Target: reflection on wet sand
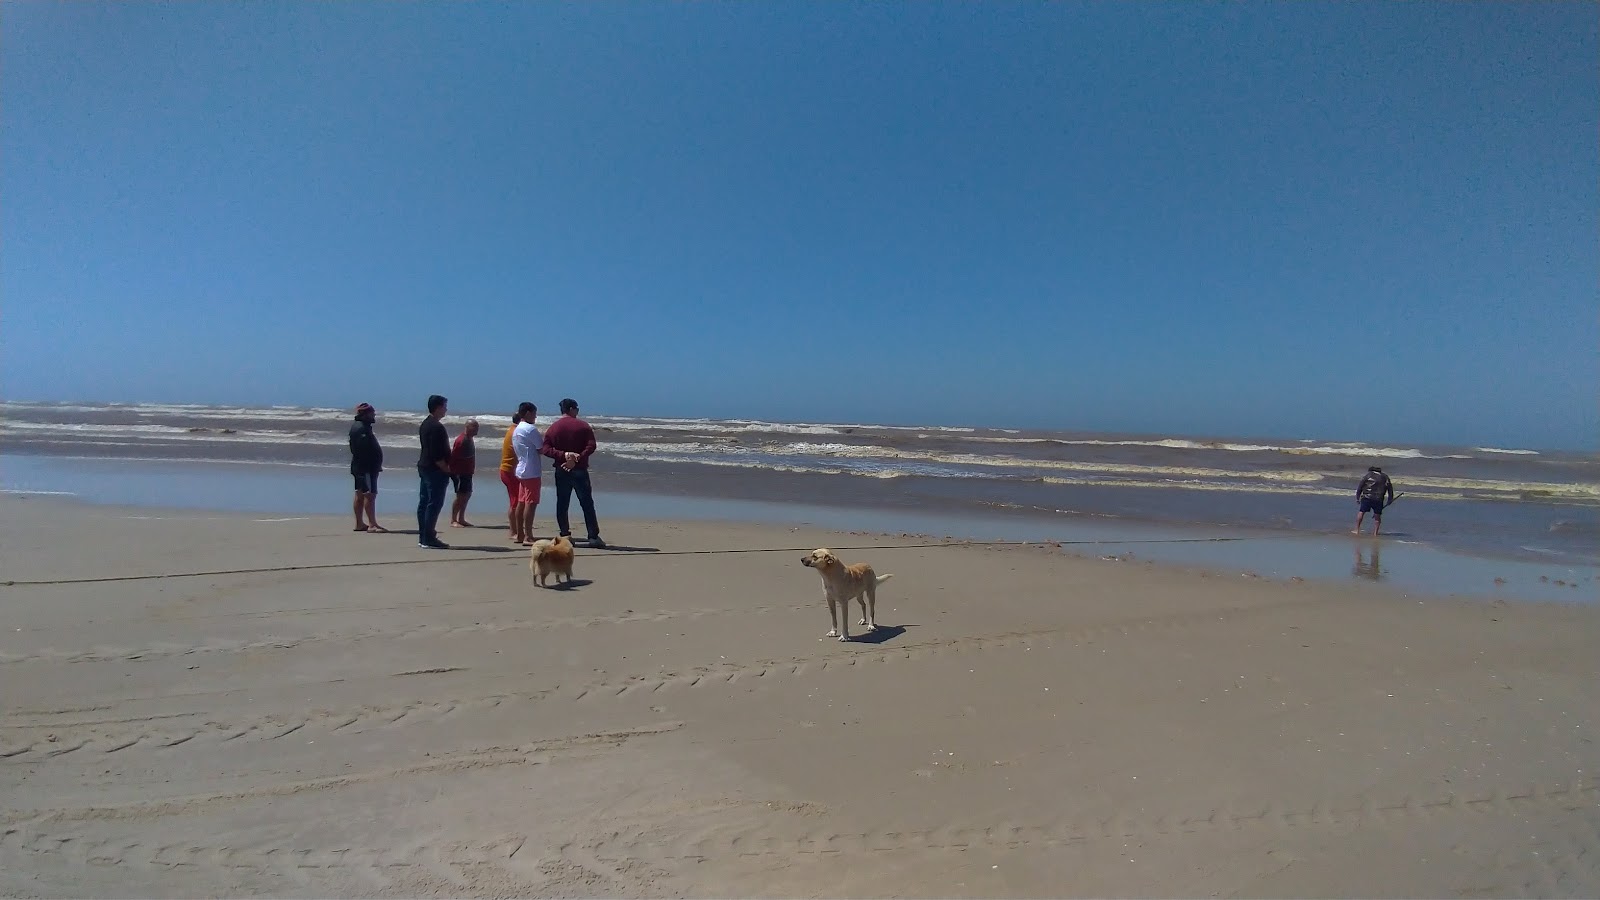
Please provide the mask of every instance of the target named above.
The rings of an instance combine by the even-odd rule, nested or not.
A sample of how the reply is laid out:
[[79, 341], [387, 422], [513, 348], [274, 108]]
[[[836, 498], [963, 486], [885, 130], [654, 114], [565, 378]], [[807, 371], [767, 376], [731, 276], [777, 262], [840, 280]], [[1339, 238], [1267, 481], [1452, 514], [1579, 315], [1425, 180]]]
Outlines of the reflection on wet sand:
[[1381, 565], [1381, 543], [1375, 539], [1369, 542], [1357, 542], [1355, 549], [1355, 561], [1351, 571], [1354, 576], [1380, 582], [1384, 575]]

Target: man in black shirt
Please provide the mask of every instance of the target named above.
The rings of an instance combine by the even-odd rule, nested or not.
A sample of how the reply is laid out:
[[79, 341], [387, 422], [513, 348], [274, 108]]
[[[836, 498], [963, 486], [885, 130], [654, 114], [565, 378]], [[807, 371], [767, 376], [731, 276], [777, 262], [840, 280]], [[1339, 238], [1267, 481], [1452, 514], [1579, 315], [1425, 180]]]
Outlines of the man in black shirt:
[[1382, 512], [1386, 506], [1394, 501], [1394, 492], [1391, 480], [1378, 466], [1371, 466], [1357, 488], [1356, 493], [1359, 507], [1357, 523], [1353, 533], [1360, 534], [1366, 513], [1370, 511], [1374, 519], [1374, 535], [1380, 534]]
[[381, 533], [388, 531], [376, 523], [375, 504], [378, 477], [382, 470], [382, 449], [372, 429], [375, 419], [375, 409], [369, 403], [361, 403], [355, 409], [355, 420], [349, 431], [349, 444], [351, 455], [350, 471], [354, 481], [355, 494], [353, 506], [355, 525], [354, 531]]
[[448, 545], [438, 539], [436, 525], [444, 503], [446, 490], [449, 483], [449, 461], [450, 445], [448, 435], [440, 420], [448, 412], [447, 397], [432, 395], [427, 399], [428, 414], [419, 428], [420, 453], [417, 465], [420, 481], [418, 516], [419, 547], [430, 549], [448, 549]]

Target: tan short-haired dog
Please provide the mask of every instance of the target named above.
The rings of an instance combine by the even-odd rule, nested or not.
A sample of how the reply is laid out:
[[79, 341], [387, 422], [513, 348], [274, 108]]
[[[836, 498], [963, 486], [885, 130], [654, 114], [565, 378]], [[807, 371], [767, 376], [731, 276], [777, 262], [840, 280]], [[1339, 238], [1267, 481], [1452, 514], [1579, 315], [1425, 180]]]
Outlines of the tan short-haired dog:
[[546, 539], [533, 542], [530, 549], [530, 571], [534, 573], [535, 582], [542, 587], [546, 586], [546, 578], [554, 572], [557, 585], [561, 585], [561, 575], [565, 575], [567, 582], [572, 581], [572, 568], [574, 556], [573, 545], [570, 539], [564, 536], [551, 540]]
[[850, 640], [848, 621], [850, 600], [855, 599], [861, 607], [862, 617], [858, 624], [867, 626], [869, 632], [876, 630], [875, 611], [875, 592], [877, 586], [892, 578], [893, 574], [877, 575], [868, 563], [844, 564], [827, 548], [818, 548], [802, 558], [802, 564], [817, 570], [824, 584], [826, 599], [833, 627], [826, 636], [837, 637], [841, 642]]

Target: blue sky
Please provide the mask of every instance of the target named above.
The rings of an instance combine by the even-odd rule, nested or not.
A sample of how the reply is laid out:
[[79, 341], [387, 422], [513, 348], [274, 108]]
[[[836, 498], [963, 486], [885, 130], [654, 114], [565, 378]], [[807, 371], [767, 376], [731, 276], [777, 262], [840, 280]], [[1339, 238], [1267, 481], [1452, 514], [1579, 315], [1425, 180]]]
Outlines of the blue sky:
[[1396, 4], [263, 3], [6, 3], [0, 15], [0, 391], [6, 398], [406, 406], [441, 391], [458, 411], [577, 397], [589, 412], [1004, 425], [1142, 432], [1427, 441], [1595, 449], [1600, 428], [1600, 19], [1593, 4]]

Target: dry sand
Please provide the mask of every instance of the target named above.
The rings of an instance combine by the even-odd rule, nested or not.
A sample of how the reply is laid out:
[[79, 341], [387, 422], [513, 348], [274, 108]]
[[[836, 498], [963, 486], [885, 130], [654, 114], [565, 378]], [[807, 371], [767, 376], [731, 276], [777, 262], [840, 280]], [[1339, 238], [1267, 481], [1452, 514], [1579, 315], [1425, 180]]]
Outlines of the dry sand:
[[573, 590], [538, 590], [495, 528], [446, 536], [486, 548], [424, 553], [410, 537], [352, 534], [343, 518], [285, 521], [88, 508], [36, 499], [0, 499], [0, 582], [0, 636], [0, 893], [25, 896], [1429, 896], [1600, 895], [1600, 753], [1594, 743], [1600, 609], [1425, 599], [1331, 585], [1276, 583], [1069, 557], [1049, 550], [964, 547], [840, 550], [897, 575], [880, 593], [881, 643], [828, 641], [818, 576], [798, 564], [802, 549], [911, 542], [795, 529], [654, 522], [608, 523], [608, 538], [661, 552], [579, 551]]

